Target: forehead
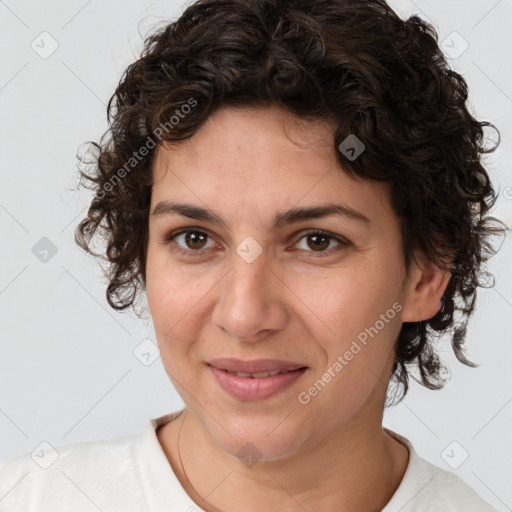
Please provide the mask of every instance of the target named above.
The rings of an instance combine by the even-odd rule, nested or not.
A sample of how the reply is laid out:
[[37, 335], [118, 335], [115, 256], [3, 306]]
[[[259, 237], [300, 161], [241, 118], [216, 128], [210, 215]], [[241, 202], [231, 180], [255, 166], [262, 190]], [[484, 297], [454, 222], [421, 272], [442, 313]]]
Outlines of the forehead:
[[231, 108], [225, 106], [213, 114], [189, 140], [170, 146], [159, 146], [153, 163], [152, 209], [159, 201], [186, 202], [223, 211], [228, 216], [241, 214], [243, 210], [254, 210], [263, 218], [266, 213], [274, 215], [276, 211], [298, 206], [341, 203], [375, 220], [392, 220], [393, 214], [390, 204], [389, 183], [351, 178], [339, 165], [334, 142], [334, 127], [325, 122], [304, 120], [274, 107]]

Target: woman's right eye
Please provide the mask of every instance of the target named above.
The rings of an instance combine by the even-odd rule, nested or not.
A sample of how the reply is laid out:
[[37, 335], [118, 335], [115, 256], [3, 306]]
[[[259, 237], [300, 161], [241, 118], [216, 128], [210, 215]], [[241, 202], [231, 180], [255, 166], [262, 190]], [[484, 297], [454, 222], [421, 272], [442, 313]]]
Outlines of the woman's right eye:
[[206, 252], [202, 249], [206, 249], [216, 246], [212, 239], [213, 246], [207, 247], [204, 242], [210, 237], [207, 233], [201, 230], [188, 228], [170, 234], [165, 241], [172, 242], [177, 246], [175, 250], [179, 253], [189, 256], [200, 256], [202, 252]]

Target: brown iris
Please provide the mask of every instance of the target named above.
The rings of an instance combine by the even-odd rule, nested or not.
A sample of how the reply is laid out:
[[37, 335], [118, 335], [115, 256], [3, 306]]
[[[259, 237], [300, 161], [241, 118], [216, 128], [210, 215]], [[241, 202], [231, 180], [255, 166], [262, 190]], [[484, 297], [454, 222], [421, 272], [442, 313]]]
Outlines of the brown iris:
[[187, 246], [193, 249], [201, 249], [204, 245], [207, 239], [207, 235], [199, 231], [190, 231], [186, 233], [185, 239]]
[[[308, 240], [315, 240], [314, 244], [316, 244], [313, 246], [308, 243], [312, 249], [324, 249], [328, 247], [329, 245], [329, 237], [324, 235], [318, 234], [313, 234], [308, 236]], [[317, 242], [318, 240], [322, 240], [327, 243], [325, 244], [318, 244]]]

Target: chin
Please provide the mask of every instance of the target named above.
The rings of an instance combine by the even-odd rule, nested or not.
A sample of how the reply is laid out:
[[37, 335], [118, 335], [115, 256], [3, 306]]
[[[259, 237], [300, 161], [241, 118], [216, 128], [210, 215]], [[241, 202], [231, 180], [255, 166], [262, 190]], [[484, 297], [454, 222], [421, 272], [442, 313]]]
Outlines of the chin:
[[207, 427], [210, 435], [216, 444], [232, 456], [242, 459], [246, 459], [248, 465], [257, 461], [286, 459], [296, 454], [307, 437], [304, 429], [295, 428], [291, 422], [287, 424], [285, 417], [270, 421], [267, 417], [258, 420], [254, 415], [243, 421], [239, 418], [234, 418], [230, 421], [223, 421], [222, 427], [214, 422], [208, 422]]

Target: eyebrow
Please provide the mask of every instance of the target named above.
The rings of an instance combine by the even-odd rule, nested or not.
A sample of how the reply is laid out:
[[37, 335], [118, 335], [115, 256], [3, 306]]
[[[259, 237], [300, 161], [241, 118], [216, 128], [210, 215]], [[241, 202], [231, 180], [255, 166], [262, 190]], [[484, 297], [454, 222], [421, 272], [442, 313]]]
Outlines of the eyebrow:
[[[288, 225], [306, 220], [322, 218], [327, 216], [336, 215], [341, 215], [352, 220], [358, 221], [367, 225], [371, 223], [370, 219], [360, 212], [346, 205], [330, 203], [305, 207], [296, 207], [283, 212], [278, 212], [274, 218], [273, 223], [273, 228], [278, 228]], [[155, 217], [170, 214], [178, 214], [185, 217], [197, 220], [210, 222], [210, 223], [222, 225], [229, 229], [224, 219], [209, 209], [190, 204], [172, 202], [164, 200], [158, 203], [150, 214]]]

